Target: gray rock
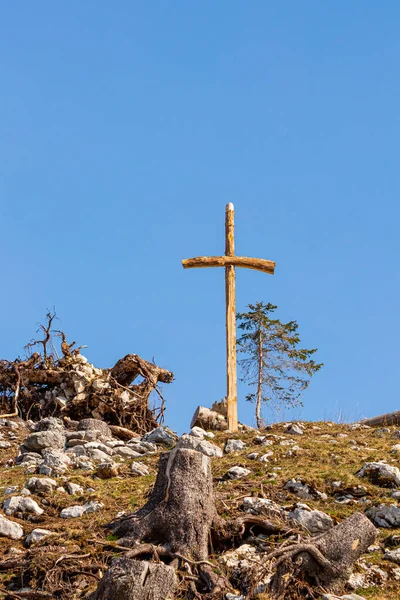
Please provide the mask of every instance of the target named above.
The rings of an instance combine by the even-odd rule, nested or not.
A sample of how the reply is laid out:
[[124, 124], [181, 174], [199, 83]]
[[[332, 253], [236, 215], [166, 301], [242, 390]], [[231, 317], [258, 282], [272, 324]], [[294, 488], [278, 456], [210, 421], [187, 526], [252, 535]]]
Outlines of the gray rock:
[[189, 435], [191, 435], [200, 439], [204, 439], [205, 435], [204, 435], [205, 433], [203, 429], [197, 426], [195, 426], [191, 428]]
[[400, 527], [400, 507], [394, 504], [387, 505], [383, 504], [369, 508], [365, 513], [368, 517], [376, 526], [384, 528], [396, 528]]
[[58, 484], [54, 479], [46, 478], [31, 477], [25, 484], [26, 488], [32, 492], [45, 493], [49, 493], [53, 491], [57, 488]]
[[377, 437], [384, 437], [385, 435], [390, 433], [390, 429], [386, 427], [382, 427], [374, 430], [373, 435]]
[[228, 439], [225, 445], [224, 451], [227, 454], [239, 451], [245, 448], [246, 446], [245, 442], [239, 439]]
[[100, 511], [104, 506], [101, 502], [95, 501], [89, 501], [91, 502], [86, 502], [84, 505], [85, 511], [88, 515], [89, 514]]
[[26, 537], [25, 541], [25, 545], [29, 547], [33, 544], [39, 541], [43, 538], [54, 533], [46, 529], [36, 528]]
[[5, 489], [4, 494], [7, 495], [13, 494], [18, 492], [18, 486], [9, 486]]
[[36, 501], [28, 497], [18, 496], [14, 496], [10, 498], [4, 500], [3, 507], [7, 516], [13, 515], [17, 511], [23, 514], [28, 513], [39, 515], [43, 514], [44, 510], [40, 508]]
[[229, 479], [240, 479], [250, 474], [251, 472], [250, 470], [239, 466], [233, 466], [227, 471], [226, 476]]
[[88, 456], [96, 463], [99, 463], [106, 462], [110, 461], [110, 455], [98, 449], [94, 448], [89, 448], [87, 452]]
[[222, 449], [212, 443], [205, 440], [201, 440], [190, 435], [184, 434], [178, 441], [177, 448], [191, 449], [200, 452], [205, 455], [211, 457], [222, 457], [223, 453]]
[[243, 500], [243, 507], [246, 512], [255, 515], [266, 515], [269, 517], [281, 517], [284, 511], [280, 506], [273, 501], [269, 499], [252, 497], [245, 497]]
[[259, 454], [260, 453], [254, 452], [247, 455], [248, 460], [249, 459], [254, 460], [258, 458]]
[[[42, 451], [43, 461], [39, 467], [39, 473], [47, 475], [56, 474], [60, 474], [64, 472], [68, 467], [71, 463], [71, 459], [66, 453], [61, 450], [57, 449], [46, 449]], [[49, 467], [46, 469], [43, 467]]]
[[0, 449], [7, 449], [11, 447], [11, 443], [6, 441], [0, 441]]
[[386, 550], [385, 553], [384, 559], [395, 563], [400, 565], [400, 548], [396, 548], [398, 549], [392, 551]]
[[64, 508], [60, 513], [60, 518], [68, 519], [71, 518], [78, 518], [84, 515], [87, 509], [83, 506], [77, 505], [72, 506], [67, 508]]
[[0, 515], [0, 537], [5, 537], [10, 538], [14, 540], [17, 540], [22, 538], [24, 534], [23, 528], [19, 524], [14, 522], [7, 519], [2, 515]]
[[67, 450], [66, 454], [72, 456], [87, 456], [87, 452], [86, 451], [85, 446], [81, 445], [75, 445]]
[[80, 430], [82, 431], [67, 431], [65, 434], [67, 441], [69, 441], [73, 439], [80, 440], [85, 440], [85, 434], [88, 433], [84, 430]]
[[73, 465], [78, 469], [89, 470], [94, 471], [95, 467], [92, 461], [87, 457], [78, 457], [74, 459]]
[[392, 492], [391, 496], [392, 498], [398, 500], [396, 501], [400, 501], [400, 490], [399, 490]]
[[68, 482], [66, 486], [66, 487], [68, 494], [73, 495], [83, 494], [84, 492], [83, 488], [79, 485], [75, 483], [69, 482]]
[[301, 498], [306, 499], [317, 499], [326, 500], [328, 495], [317, 490], [306, 483], [292, 479], [287, 482], [284, 486], [284, 490], [285, 489]]
[[292, 435], [303, 435], [304, 433], [303, 429], [302, 429], [296, 424], [291, 424], [285, 431], [285, 433]]
[[35, 452], [44, 450], [46, 448], [51, 448], [60, 449], [64, 448], [65, 442], [65, 436], [61, 431], [57, 430], [49, 430], [45, 431], [41, 431], [30, 434], [24, 441], [24, 447], [31, 451]]
[[272, 455], [273, 457], [273, 452], [271, 451], [262, 455], [259, 459], [260, 462], [268, 462], [268, 460]]
[[64, 427], [63, 423], [60, 419], [52, 417], [47, 417], [35, 424], [35, 431], [39, 432], [53, 430], [64, 431]]
[[382, 487], [395, 487], [400, 486], [400, 471], [397, 467], [390, 465], [383, 461], [379, 462], [371, 462], [365, 463], [361, 469], [355, 474], [358, 477], [366, 477], [370, 482]]
[[314, 534], [318, 533], [322, 533], [333, 527], [333, 522], [330, 516], [323, 512], [318, 510], [313, 510], [305, 505], [298, 505], [295, 509], [288, 513], [288, 516], [298, 522], [301, 527], [310, 533]]
[[78, 426], [78, 431], [85, 430], [92, 430], [97, 431], [106, 439], [112, 439], [112, 434], [110, 429], [108, 425], [103, 421], [96, 419], [89, 418], [79, 421]]
[[121, 440], [108, 440], [104, 443], [106, 443], [106, 446], [112, 449], [117, 448], [115, 447], [125, 446], [125, 443]]
[[92, 441], [84, 444], [84, 446], [87, 451], [91, 449], [97, 449], [109, 455], [113, 455], [113, 449], [109, 446], [98, 441]]
[[400, 439], [400, 428], [399, 430], [395, 430], [392, 434], [392, 437], [396, 439]]
[[38, 465], [43, 459], [41, 455], [41, 454], [33, 452], [23, 452], [23, 453], [16, 457], [15, 462], [18, 465], [22, 465], [27, 466], [25, 465], [31, 464]]
[[132, 458], [136, 457], [141, 456], [141, 454], [133, 449], [129, 447], [125, 446], [121, 446], [114, 449], [114, 455], [119, 456], [123, 458]]
[[168, 427], [161, 426], [156, 428], [142, 437], [142, 441], [146, 442], [150, 442], [164, 446], [169, 447], [174, 446], [178, 438], [176, 434], [172, 432]]
[[156, 452], [157, 448], [156, 444], [149, 442], [144, 442], [136, 439], [134, 440], [130, 440], [127, 445], [135, 451], [141, 454], [151, 454]]
[[147, 466], [140, 462], [133, 462], [131, 466], [131, 472], [135, 475], [141, 476], [148, 475], [150, 474], [149, 470]]

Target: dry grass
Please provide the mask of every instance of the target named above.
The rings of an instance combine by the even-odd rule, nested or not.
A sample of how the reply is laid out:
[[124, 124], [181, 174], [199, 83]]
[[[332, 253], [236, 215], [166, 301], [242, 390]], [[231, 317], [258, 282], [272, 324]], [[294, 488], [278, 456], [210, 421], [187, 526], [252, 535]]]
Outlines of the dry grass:
[[[389, 433], [379, 438], [373, 429], [349, 431], [347, 425], [323, 423], [308, 423], [305, 435], [293, 437], [302, 450], [292, 457], [285, 456], [290, 447], [279, 445], [279, 440], [271, 446], [261, 447], [253, 442], [256, 432], [249, 432], [239, 436], [247, 445], [244, 450], [213, 461], [213, 470], [218, 511], [222, 516], [240, 514], [243, 497], [249, 495], [268, 497], [281, 505], [289, 506], [300, 499], [282, 489], [289, 478], [301, 478], [329, 496], [327, 501], [306, 501], [308, 505], [328, 513], [337, 522], [354, 512], [364, 510], [364, 505], [359, 503], [339, 504], [333, 499], [331, 482], [339, 480], [346, 486], [365, 485], [372, 503], [396, 502], [390, 499], [391, 490], [377, 487], [354, 476], [365, 461], [385, 460], [396, 466], [400, 461], [390, 450], [396, 442]], [[76, 561], [67, 564], [54, 575], [54, 598], [72, 599], [87, 598], [89, 591], [96, 587], [96, 577], [101, 576], [115, 553], [110, 546], [115, 542], [103, 527], [121, 511], [132, 512], [144, 503], [155, 480], [158, 456], [150, 456], [139, 459], [150, 467], [151, 475], [144, 477], [131, 477], [128, 464], [117, 478], [102, 481], [85, 472], [74, 471], [67, 479], [85, 488], [92, 487], [95, 491], [83, 496], [72, 496], [56, 492], [45, 497], [49, 504], [43, 505], [43, 497], [32, 495], [46, 511], [33, 522], [15, 520], [22, 525], [26, 534], [37, 526], [53, 531], [56, 535], [43, 541], [42, 546], [61, 544], [68, 547], [79, 546], [79, 554], [91, 554], [79, 565]], [[10, 485], [17, 485], [20, 489], [28, 478], [22, 467], [6, 467], [7, 460], [15, 455], [15, 449], [0, 450], [0, 501], [4, 501], [4, 489]], [[58, 517], [61, 508], [82, 503], [88, 500], [98, 500], [104, 504], [104, 510], [78, 519], [65, 520]], [[400, 584], [390, 576], [384, 588], [374, 587], [357, 591], [360, 595], [372, 600], [394, 600], [399, 598]], [[244, 466], [252, 471], [246, 480], [230, 481], [221, 480], [223, 476], [232, 465]], [[382, 551], [366, 555], [365, 560], [389, 572], [395, 566], [384, 560]], [[26, 550], [21, 542], [0, 538], [0, 561], [5, 560], [10, 547]], [[272, 450], [274, 454], [266, 464], [248, 458], [249, 452], [265, 453]], [[385, 538], [393, 534], [400, 534], [400, 530], [382, 530], [378, 541], [382, 546]], [[282, 425], [276, 424], [267, 432], [287, 438]], [[60, 554], [52, 559], [48, 552], [45, 565], [47, 575]], [[5, 586], [14, 573], [0, 573], [0, 588]], [[221, 446], [232, 435], [218, 434], [213, 442]], [[43, 582], [44, 573], [39, 560], [36, 581]], [[87, 576], [73, 573], [82, 567], [92, 574]], [[360, 450], [351, 450], [350, 440], [354, 440]], [[109, 548], [92, 540], [110, 544]], [[273, 472], [278, 475], [274, 478], [268, 475]], [[0, 598], [7, 597], [0, 592]], [[349, 437], [339, 437], [345, 433]]]

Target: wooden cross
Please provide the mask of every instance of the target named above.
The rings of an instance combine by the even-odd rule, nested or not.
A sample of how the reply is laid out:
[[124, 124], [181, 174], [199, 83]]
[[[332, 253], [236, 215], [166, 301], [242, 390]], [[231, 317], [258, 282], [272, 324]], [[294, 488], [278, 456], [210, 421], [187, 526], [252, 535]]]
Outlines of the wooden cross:
[[235, 267], [242, 267], [262, 271], [270, 274], [274, 274], [275, 262], [258, 258], [240, 257], [234, 255], [234, 205], [230, 202], [226, 207], [225, 234], [225, 256], [205, 256], [182, 260], [183, 268], [216, 267], [225, 267], [226, 303], [226, 354], [227, 376], [227, 413], [228, 429], [235, 433], [238, 429], [237, 406], [237, 378], [236, 355], [236, 309], [235, 286]]

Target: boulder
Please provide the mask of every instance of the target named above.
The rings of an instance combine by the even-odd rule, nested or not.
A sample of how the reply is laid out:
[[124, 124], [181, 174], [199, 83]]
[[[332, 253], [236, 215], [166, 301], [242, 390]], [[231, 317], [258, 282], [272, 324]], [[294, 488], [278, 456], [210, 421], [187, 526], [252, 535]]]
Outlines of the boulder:
[[239, 466], [233, 466], [227, 471], [226, 476], [229, 479], [240, 479], [250, 474], [251, 472], [250, 470]]
[[301, 527], [310, 533], [315, 534], [324, 532], [331, 528], [334, 524], [330, 516], [323, 512], [318, 510], [313, 510], [305, 504], [297, 504], [295, 509], [289, 512], [288, 517], [295, 520]]
[[88, 418], [87, 419], [83, 419], [79, 421], [77, 429], [80, 431], [85, 430], [91, 430], [98, 431], [104, 439], [111, 439], [112, 435], [111, 431], [108, 425], [103, 421], [98, 419]]
[[83, 506], [77, 505], [72, 506], [67, 508], [64, 508], [60, 513], [60, 518], [68, 519], [71, 518], [78, 518], [84, 515], [87, 509]]
[[400, 528], [400, 507], [394, 504], [386, 505], [381, 503], [380, 505], [372, 507], [367, 510], [365, 514], [376, 526], [384, 528]]
[[303, 435], [304, 433], [303, 429], [299, 426], [296, 424], [291, 424], [286, 430], [285, 428], [285, 433], [292, 435]]
[[148, 475], [151, 473], [150, 472], [147, 466], [140, 462], [133, 462], [131, 466], [131, 473], [135, 475], [140, 476]]
[[64, 431], [64, 427], [63, 423], [60, 419], [52, 417], [46, 417], [35, 424], [35, 432], [47, 431], [51, 430]]
[[26, 537], [25, 541], [25, 545], [29, 547], [33, 544], [39, 541], [45, 537], [54, 533], [46, 529], [36, 528]]
[[171, 447], [174, 446], [177, 440], [177, 435], [167, 427], [161, 426], [154, 429], [150, 432], [146, 434], [142, 437], [142, 441], [149, 442], [167, 447]]
[[35, 432], [26, 437], [23, 444], [28, 450], [35, 452], [40, 452], [46, 448], [59, 449], [64, 448], [65, 442], [65, 436], [60, 430], [54, 429], [36, 432]]
[[9, 520], [2, 515], [0, 515], [0, 537], [6, 537], [14, 540], [18, 540], [22, 538], [24, 534], [23, 528], [19, 524]]
[[399, 468], [388, 464], [384, 461], [372, 462], [365, 463], [361, 469], [355, 474], [358, 477], [364, 477], [372, 483], [381, 487], [396, 487], [400, 486], [400, 472]]
[[284, 485], [284, 489], [285, 489], [301, 498], [306, 499], [313, 499], [326, 500], [328, 495], [319, 491], [313, 487], [308, 484], [296, 479], [291, 479]]
[[239, 451], [245, 448], [246, 447], [246, 443], [239, 439], [228, 439], [225, 445], [224, 452], [227, 454]]
[[222, 457], [223, 453], [222, 449], [208, 441], [199, 439], [190, 435], [184, 434], [179, 440], [177, 447], [178, 448], [195, 450], [209, 457]]
[[25, 486], [29, 491], [40, 493], [50, 493], [57, 488], [58, 484], [54, 479], [48, 478], [44, 478], [32, 477], [26, 482]]
[[245, 497], [243, 500], [243, 507], [246, 512], [255, 515], [265, 515], [269, 517], [281, 517], [284, 511], [280, 506], [273, 501], [269, 499], [252, 497]]
[[43, 514], [44, 510], [39, 507], [38, 503], [31, 498], [22, 496], [12, 496], [4, 501], [3, 506], [4, 510], [7, 515], [12, 515], [17, 512], [21, 512], [23, 514], [27, 513], [39, 515]]

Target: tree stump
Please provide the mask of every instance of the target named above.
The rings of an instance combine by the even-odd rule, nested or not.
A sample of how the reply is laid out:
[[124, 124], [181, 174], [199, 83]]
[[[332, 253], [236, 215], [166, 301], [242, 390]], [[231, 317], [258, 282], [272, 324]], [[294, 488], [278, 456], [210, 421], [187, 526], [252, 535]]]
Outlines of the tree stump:
[[297, 544], [276, 550], [266, 557], [270, 559], [277, 558], [276, 563], [272, 566], [275, 573], [271, 581], [270, 590], [273, 598], [278, 600], [293, 597], [293, 586], [298, 587], [300, 581], [317, 586], [334, 593], [341, 593], [351, 573], [352, 567], [357, 560], [375, 540], [378, 531], [367, 517], [360, 513], [355, 513], [342, 522], [314, 540], [311, 538], [309, 542]]
[[124, 558], [118, 558], [113, 560], [111, 567], [105, 574], [94, 594], [91, 596], [90, 600], [108, 600], [112, 599], [119, 600], [172, 600], [174, 597], [174, 592], [177, 586], [177, 579], [174, 569], [161, 563], [152, 563]]
[[175, 449], [170, 452], [161, 454], [158, 474], [152, 493], [147, 503], [131, 516], [120, 519], [110, 524], [113, 533], [123, 537], [119, 544], [130, 546], [137, 540], [158, 545], [164, 545], [171, 554], [179, 553], [197, 561], [208, 560], [208, 537], [216, 512], [213, 491], [210, 459], [197, 451], [185, 449]]

